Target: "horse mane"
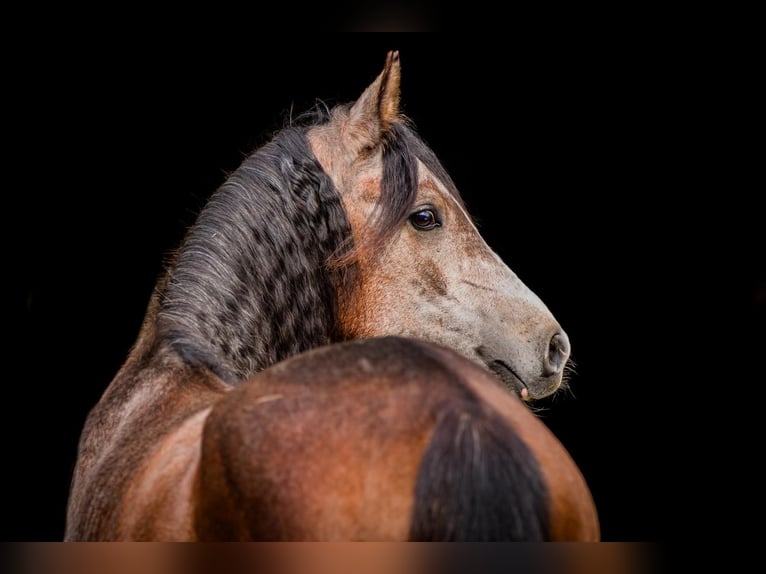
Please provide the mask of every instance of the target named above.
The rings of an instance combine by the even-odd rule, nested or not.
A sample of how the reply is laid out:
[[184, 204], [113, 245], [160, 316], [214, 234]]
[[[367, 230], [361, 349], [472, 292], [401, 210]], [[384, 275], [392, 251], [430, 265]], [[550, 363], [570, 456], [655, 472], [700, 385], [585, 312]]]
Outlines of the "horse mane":
[[311, 347], [332, 340], [336, 314], [332, 273], [324, 263], [350, 233], [348, 221], [334, 184], [311, 153], [303, 129], [290, 128], [279, 133], [277, 137], [244, 160], [213, 195], [184, 239], [159, 300], [158, 332], [186, 362], [205, 365], [227, 382], [234, 383], [251, 373]]
[[446, 171], [405, 119], [392, 125], [382, 139], [383, 169], [380, 200], [371, 225], [369, 240], [354, 246], [348, 221], [338, 190], [312, 153], [307, 136], [308, 129], [329, 121], [342, 106], [327, 110], [319, 107], [290, 121], [290, 125], [277, 132], [273, 139], [246, 158], [211, 197], [177, 251], [158, 292], [157, 326], [160, 338], [189, 365], [205, 367], [232, 385], [271, 365], [310, 348], [344, 340], [338, 317], [338, 293], [351, 293], [356, 276], [355, 260], [390, 237], [410, 212], [418, 187], [418, 159], [459, 199], [459, 193]]

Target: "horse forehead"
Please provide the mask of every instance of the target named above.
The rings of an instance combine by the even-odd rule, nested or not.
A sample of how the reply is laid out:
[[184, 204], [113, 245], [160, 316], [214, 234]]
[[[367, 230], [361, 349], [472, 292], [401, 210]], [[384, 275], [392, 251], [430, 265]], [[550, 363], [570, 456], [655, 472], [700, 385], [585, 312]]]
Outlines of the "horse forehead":
[[417, 161], [419, 178], [418, 185], [420, 193], [432, 196], [439, 196], [445, 199], [448, 204], [453, 206], [462, 213], [470, 220], [470, 216], [463, 206], [461, 202], [435, 174], [419, 159]]
[[447, 196], [451, 197], [451, 194], [443, 183], [439, 180], [436, 177], [423, 162], [418, 159], [417, 161], [419, 178], [418, 185], [421, 192], [429, 193]]
[[[357, 183], [355, 189], [360, 193], [360, 197], [367, 201], [374, 202], [379, 199], [383, 177], [383, 162], [381, 153], [377, 153], [355, 166], [348, 169], [355, 172], [354, 177]], [[416, 158], [418, 177], [418, 194], [434, 198], [438, 196], [444, 197], [450, 203], [464, 211], [460, 202], [449, 189], [420, 159]]]
[[[382, 151], [379, 147], [373, 153], [360, 155], [357, 148], [349, 144], [348, 139], [354, 139], [353, 133], [345, 129], [345, 118], [340, 117], [327, 124], [316, 126], [308, 130], [306, 136], [313, 154], [326, 173], [334, 178], [345, 178], [350, 176], [363, 184], [366, 192], [372, 192], [379, 189], [381, 180], [383, 176], [383, 156]], [[419, 180], [419, 186], [425, 185], [435, 192], [451, 195], [447, 189], [419, 158], [415, 158], [418, 166]]]

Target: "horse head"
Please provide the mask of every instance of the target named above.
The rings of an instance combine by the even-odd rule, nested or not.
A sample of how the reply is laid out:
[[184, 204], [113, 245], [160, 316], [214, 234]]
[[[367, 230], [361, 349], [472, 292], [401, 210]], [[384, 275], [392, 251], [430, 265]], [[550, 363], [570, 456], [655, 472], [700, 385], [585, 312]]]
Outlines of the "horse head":
[[356, 287], [341, 298], [340, 317], [347, 339], [399, 334], [449, 346], [493, 371], [509, 389], [526, 399], [536, 399], [552, 394], [560, 387], [570, 352], [569, 338], [546, 306], [483, 240], [449, 174], [399, 110], [401, 65], [397, 52], [390, 52], [382, 71], [352, 105], [334, 107], [330, 121], [309, 130], [308, 137], [313, 153], [340, 193], [351, 227], [354, 247], [341, 258], [341, 264], [352, 262], [360, 268]]

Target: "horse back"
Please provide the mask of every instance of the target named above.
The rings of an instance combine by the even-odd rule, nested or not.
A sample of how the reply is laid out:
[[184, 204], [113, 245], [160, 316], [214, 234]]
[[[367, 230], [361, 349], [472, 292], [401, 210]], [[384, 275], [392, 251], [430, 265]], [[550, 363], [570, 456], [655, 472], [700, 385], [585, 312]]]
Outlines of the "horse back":
[[194, 506], [196, 536], [203, 540], [507, 540], [597, 539], [597, 518], [589, 490], [572, 461], [550, 431], [517, 399], [481, 368], [446, 348], [396, 336], [330, 346], [297, 356], [258, 374], [219, 400], [205, 422]]

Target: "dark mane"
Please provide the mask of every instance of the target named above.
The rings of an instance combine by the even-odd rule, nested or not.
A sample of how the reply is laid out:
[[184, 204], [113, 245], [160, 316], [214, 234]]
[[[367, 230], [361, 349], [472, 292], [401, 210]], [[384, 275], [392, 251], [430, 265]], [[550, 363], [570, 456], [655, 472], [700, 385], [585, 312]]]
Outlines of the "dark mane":
[[339, 330], [337, 292], [341, 281], [346, 291], [353, 289], [354, 261], [366, 249], [371, 249], [389, 238], [409, 214], [418, 188], [418, 158], [460, 199], [454, 184], [433, 153], [406, 123], [396, 123], [385, 136], [382, 147], [383, 167], [380, 202], [371, 225], [371, 240], [355, 248], [351, 242], [350, 226], [337, 190], [312, 153], [306, 135], [310, 128], [328, 121], [333, 112], [319, 107], [290, 121], [290, 126], [277, 133], [272, 141], [252, 153], [212, 196], [181, 245], [159, 297], [158, 330], [161, 338], [189, 364], [205, 366], [232, 385], [260, 370], [297, 353], [343, 339]]
[[312, 155], [303, 128], [289, 128], [248, 157], [211, 198], [184, 240], [161, 296], [158, 317], [159, 332], [187, 362], [202, 364], [232, 384], [286, 357], [334, 339], [336, 318], [334, 278], [325, 263], [350, 233], [348, 221], [333, 183]]

